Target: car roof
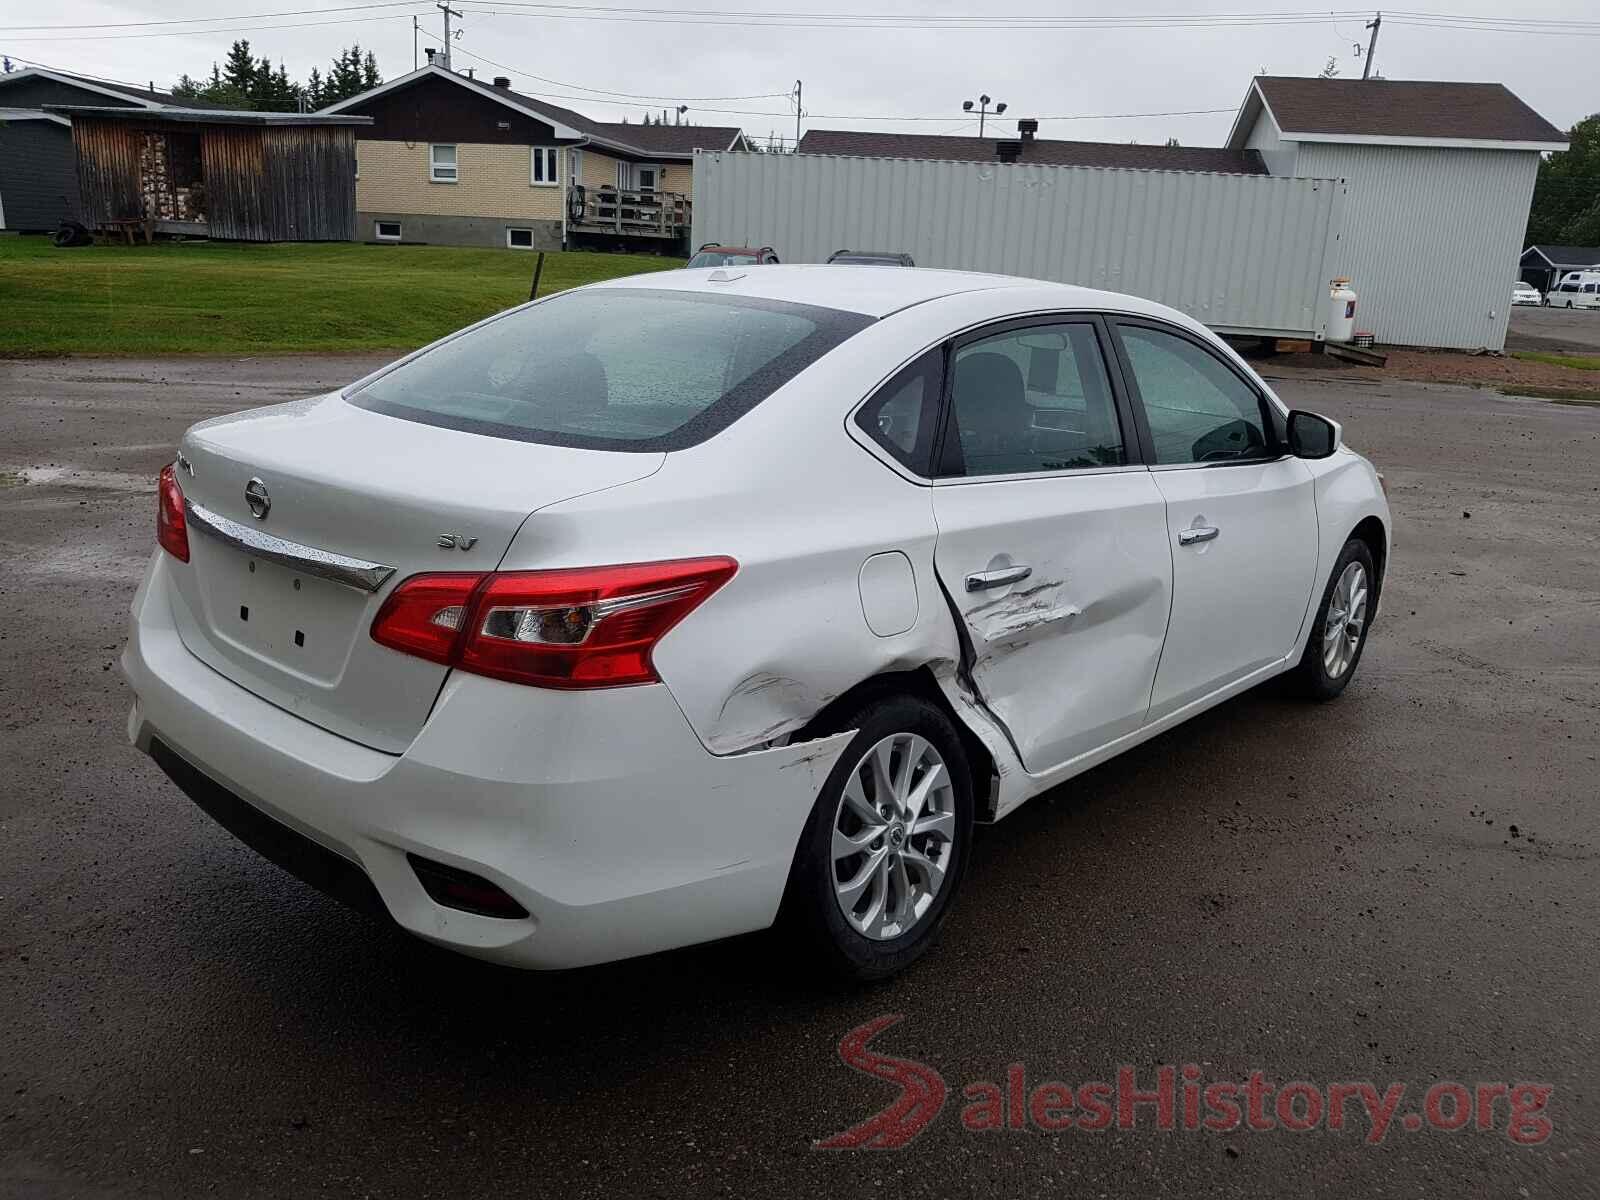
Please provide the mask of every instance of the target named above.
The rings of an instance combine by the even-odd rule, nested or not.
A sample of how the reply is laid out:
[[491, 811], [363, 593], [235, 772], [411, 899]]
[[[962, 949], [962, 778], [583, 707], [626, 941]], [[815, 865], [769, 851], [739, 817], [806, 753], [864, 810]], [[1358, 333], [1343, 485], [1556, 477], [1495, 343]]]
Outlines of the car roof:
[[705, 252], [722, 252], [755, 254], [765, 250], [770, 250], [770, 247], [737, 246], [717, 243], [712, 243], [700, 247], [696, 253]]
[[[1019, 309], [1044, 308], [1131, 311], [1187, 319], [1162, 305], [1134, 297], [1082, 287], [1011, 276], [926, 268], [905, 268], [875, 273], [847, 265], [803, 264], [777, 264], [730, 276], [728, 267], [655, 272], [610, 280], [589, 287], [677, 290], [792, 302], [847, 311], [878, 318], [917, 304], [957, 294], [1005, 288], [1028, 289], [1026, 298], [1019, 293]], [[725, 278], [714, 282], [713, 276], [720, 274]]]

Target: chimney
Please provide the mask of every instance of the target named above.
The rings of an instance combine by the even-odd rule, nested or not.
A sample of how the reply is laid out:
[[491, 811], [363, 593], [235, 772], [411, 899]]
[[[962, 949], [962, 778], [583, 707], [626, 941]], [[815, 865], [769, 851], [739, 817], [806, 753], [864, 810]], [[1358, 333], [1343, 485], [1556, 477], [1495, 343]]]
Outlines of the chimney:
[[435, 60], [436, 52], [435, 48], [427, 47], [425, 51], [428, 66], [435, 65]]
[[1037, 119], [1020, 119], [1017, 123], [1017, 128], [1020, 135], [1020, 140], [1025, 143], [1035, 140], [1039, 124]]
[[1013, 163], [1017, 161], [1022, 148], [1022, 141], [1012, 139], [997, 139], [995, 145], [996, 153], [1000, 161], [1004, 163]]
[[493, 78], [493, 86], [499, 89], [505, 90], [509, 90], [511, 85], [510, 77], [498, 76]]

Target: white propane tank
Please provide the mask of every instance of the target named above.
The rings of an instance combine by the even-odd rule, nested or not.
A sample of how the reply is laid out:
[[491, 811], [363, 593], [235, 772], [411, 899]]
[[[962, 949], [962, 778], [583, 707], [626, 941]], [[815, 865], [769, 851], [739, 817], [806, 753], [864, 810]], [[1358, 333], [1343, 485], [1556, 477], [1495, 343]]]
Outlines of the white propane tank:
[[1354, 336], [1357, 294], [1350, 286], [1350, 280], [1343, 278], [1336, 278], [1330, 281], [1330, 297], [1326, 339], [1331, 342], [1348, 343]]

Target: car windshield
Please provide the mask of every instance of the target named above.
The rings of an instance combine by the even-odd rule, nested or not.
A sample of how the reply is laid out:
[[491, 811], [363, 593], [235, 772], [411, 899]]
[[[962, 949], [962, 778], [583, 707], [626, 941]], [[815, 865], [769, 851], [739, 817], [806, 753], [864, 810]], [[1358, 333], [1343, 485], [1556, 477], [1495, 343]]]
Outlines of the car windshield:
[[709, 251], [703, 250], [693, 255], [687, 267], [696, 268], [757, 265], [758, 260], [756, 255], [747, 253], [736, 253], [724, 251]]
[[559, 295], [483, 323], [394, 368], [346, 396], [350, 403], [389, 415], [468, 432], [582, 448], [641, 451], [673, 450], [697, 443], [726, 427], [831, 349], [870, 323], [872, 318], [833, 309], [775, 301], [644, 288], [602, 288]]

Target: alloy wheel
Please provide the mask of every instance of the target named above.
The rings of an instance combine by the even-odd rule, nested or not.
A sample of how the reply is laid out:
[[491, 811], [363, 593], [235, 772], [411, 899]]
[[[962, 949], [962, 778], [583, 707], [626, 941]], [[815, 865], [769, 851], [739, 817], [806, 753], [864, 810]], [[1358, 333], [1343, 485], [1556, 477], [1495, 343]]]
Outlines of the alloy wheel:
[[1366, 570], [1360, 562], [1350, 562], [1338, 578], [1329, 601], [1323, 636], [1323, 661], [1325, 672], [1330, 680], [1340, 679], [1354, 662], [1366, 621], [1368, 592]]
[[914, 734], [896, 732], [870, 747], [848, 773], [834, 817], [831, 856], [834, 895], [847, 922], [860, 934], [874, 940], [888, 940], [906, 934], [928, 914], [952, 866], [956, 835], [955, 791], [946, 762], [931, 742]]

